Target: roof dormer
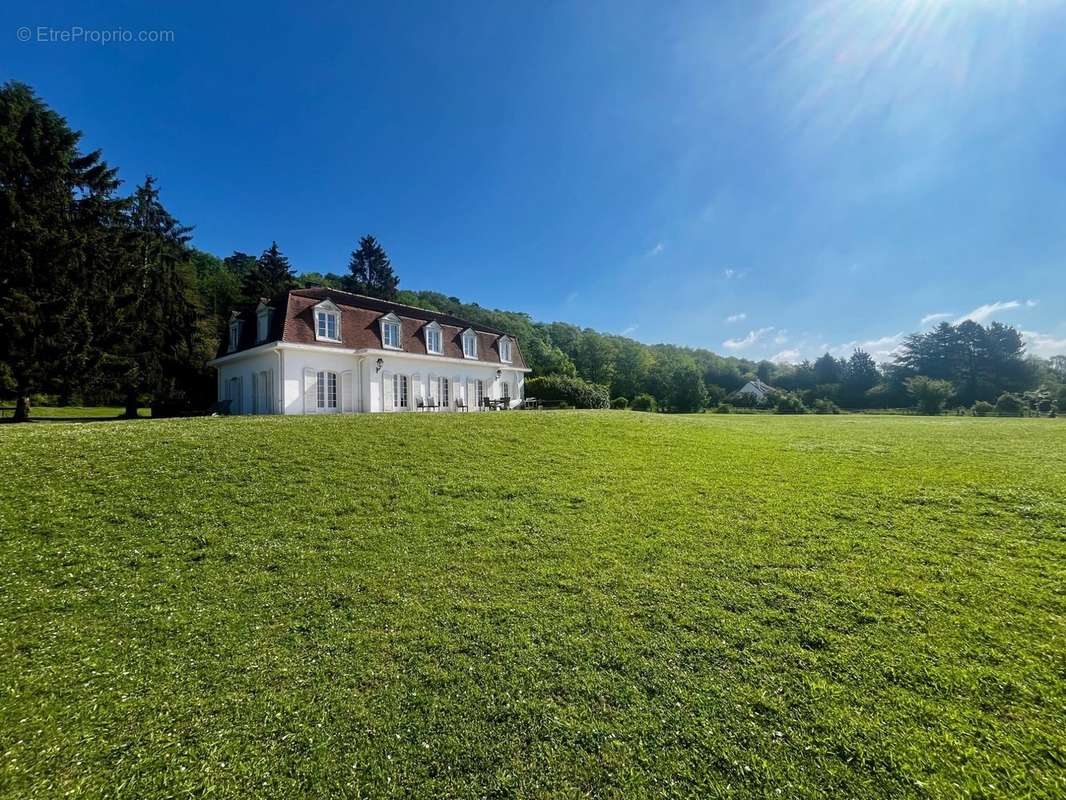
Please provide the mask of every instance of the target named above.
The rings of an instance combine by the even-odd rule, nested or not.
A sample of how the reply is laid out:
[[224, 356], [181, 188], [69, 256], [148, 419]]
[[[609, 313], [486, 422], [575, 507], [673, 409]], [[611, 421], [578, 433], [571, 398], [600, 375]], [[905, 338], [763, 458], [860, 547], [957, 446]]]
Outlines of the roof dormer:
[[401, 343], [402, 323], [399, 317], [394, 313], [390, 312], [379, 319], [382, 344], [383, 348], [401, 350], [403, 345]]
[[477, 360], [478, 356], [478, 339], [477, 334], [471, 327], [462, 332], [462, 346], [464, 358]]
[[256, 342], [260, 343], [264, 342], [269, 338], [270, 324], [273, 308], [267, 304], [266, 298], [262, 298], [256, 308], [257, 330]]
[[431, 321], [429, 324], [425, 325], [423, 329], [426, 349], [427, 353], [437, 355], [443, 354], [443, 328], [435, 321]]
[[316, 341], [341, 342], [341, 315], [339, 307], [327, 298], [313, 307]]

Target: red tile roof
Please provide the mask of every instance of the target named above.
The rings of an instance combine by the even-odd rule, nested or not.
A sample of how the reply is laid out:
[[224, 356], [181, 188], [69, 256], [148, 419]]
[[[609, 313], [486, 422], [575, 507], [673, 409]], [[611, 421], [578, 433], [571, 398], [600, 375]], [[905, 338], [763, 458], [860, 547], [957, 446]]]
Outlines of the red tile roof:
[[[478, 336], [478, 362], [502, 364], [499, 351], [499, 341], [505, 336], [512, 340], [512, 362], [506, 366], [525, 368], [526, 364], [514, 337], [499, 329], [475, 323], [445, 314], [332, 289], [316, 287], [292, 290], [269, 304], [273, 309], [269, 342], [280, 341], [346, 349], [383, 349], [379, 320], [391, 312], [400, 318], [401, 326], [401, 345], [404, 352], [428, 355], [425, 344], [424, 327], [434, 321], [442, 328], [442, 356], [463, 359], [461, 333], [471, 327]], [[340, 309], [340, 343], [320, 341], [316, 339], [313, 307], [328, 299]], [[256, 316], [254, 307], [243, 310], [237, 317], [243, 321], [241, 338], [236, 353], [265, 342], [256, 342]], [[229, 354], [226, 340], [221, 355]]]

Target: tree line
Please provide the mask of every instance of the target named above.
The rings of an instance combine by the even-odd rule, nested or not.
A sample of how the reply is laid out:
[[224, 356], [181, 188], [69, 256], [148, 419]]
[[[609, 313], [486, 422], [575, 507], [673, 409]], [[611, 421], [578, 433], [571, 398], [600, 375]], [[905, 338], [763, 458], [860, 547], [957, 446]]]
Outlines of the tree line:
[[124, 196], [118, 174], [97, 151], [82, 153], [79, 135], [25, 85], [13, 81], [0, 88], [0, 272], [0, 396], [16, 398], [16, 419], [26, 419], [33, 396], [52, 395], [60, 402], [121, 403], [130, 416], [144, 403], [163, 413], [207, 407], [215, 398], [215, 377], [205, 363], [218, 352], [232, 311], [301, 286], [326, 286], [423, 307], [505, 330], [515, 337], [534, 376], [558, 376], [602, 388], [573, 390], [576, 397], [610, 398], [615, 404], [689, 413], [722, 404], [749, 380], [757, 378], [781, 390], [786, 407], [800, 408], [820, 403], [855, 408], [928, 407], [930, 392], [941, 402], [968, 406], [1028, 392], [1065, 407], [1066, 357], [1026, 358], [1022, 338], [1014, 328], [995, 322], [986, 327], [967, 321], [908, 336], [894, 361], [880, 365], [861, 349], [844, 359], [828, 354], [794, 366], [722, 356], [706, 349], [644, 343], [561, 322], [542, 323], [521, 312], [488, 309], [433, 291], [404, 291], [384, 247], [372, 236], [363, 236], [342, 273], [297, 272], [275, 241], [257, 256], [238, 251], [222, 258], [190, 246], [192, 228], [180, 222], [164, 207], [159, 186], [151, 176]]

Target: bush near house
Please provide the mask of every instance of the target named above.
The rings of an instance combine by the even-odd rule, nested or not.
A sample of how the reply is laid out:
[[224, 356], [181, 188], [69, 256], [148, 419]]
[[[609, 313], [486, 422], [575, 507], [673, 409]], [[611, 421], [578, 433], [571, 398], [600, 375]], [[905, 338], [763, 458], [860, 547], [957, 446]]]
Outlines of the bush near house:
[[973, 412], [975, 416], [987, 416], [996, 413], [996, 406], [986, 401], [982, 400], [976, 402], [973, 406]]
[[626, 410], [629, 405], [627, 398], [623, 397], [615, 397], [611, 402], [611, 408], [618, 410]]
[[722, 402], [714, 409], [714, 413], [719, 414], [729, 414], [733, 412], [733, 407], [730, 403], [726, 403]]
[[608, 386], [591, 383], [579, 378], [559, 375], [543, 376], [526, 380], [525, 389], [526, 396], [539, 398], [542, 402], [564, 404], [569, 407], [581, 409], [603, 409], [610, 408]]
[[806, 412], [806, 408], [798, 395], [791, 393], [781, 393], [776, 397], [774, 405], [776, 413], [781, 414], [801, 414]]
[[815, 414], [840, 414], [840, 408], [831, 400], [827, 398], [820, 398], [814, 401], [813, 408]]

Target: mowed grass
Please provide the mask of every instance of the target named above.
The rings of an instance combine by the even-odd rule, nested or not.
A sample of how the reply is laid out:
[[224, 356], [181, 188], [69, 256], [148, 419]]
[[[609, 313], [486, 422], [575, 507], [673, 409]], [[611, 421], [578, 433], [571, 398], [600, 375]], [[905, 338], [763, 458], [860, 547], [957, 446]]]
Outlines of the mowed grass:
[[667, 416], [616, 412], [205, 419], [0, 428], [0, 634], [0, 794], [8, 797], [489, 796], [1052, 797], [1066, 794], [1066, 596], [1066, 424], [1057, 420], [885, 417]]

